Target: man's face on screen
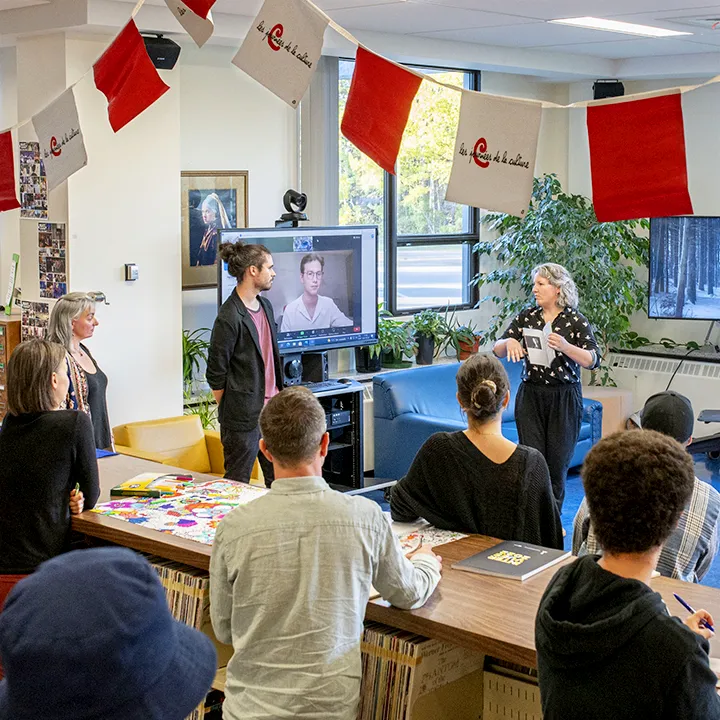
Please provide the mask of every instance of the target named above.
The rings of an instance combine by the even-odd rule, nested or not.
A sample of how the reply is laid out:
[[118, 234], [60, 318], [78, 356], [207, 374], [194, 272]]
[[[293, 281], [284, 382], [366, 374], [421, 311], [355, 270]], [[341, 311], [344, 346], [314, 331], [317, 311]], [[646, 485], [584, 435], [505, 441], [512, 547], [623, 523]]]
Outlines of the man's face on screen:
[[305, 292], [309, 295], [317, 295], [321, 285], [323, 277], [323, 268], [320, 262], [315, 260], [305, 264], [303, 272], [301, 274], [301, 282]]

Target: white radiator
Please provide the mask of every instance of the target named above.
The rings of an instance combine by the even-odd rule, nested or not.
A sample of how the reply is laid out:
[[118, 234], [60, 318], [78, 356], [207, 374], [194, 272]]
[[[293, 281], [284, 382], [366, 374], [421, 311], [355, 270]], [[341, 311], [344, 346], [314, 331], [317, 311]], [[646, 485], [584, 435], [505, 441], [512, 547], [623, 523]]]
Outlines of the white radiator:
[[[619, 388], [632, 391], [636, 410], [640, 410], [651, 395], [665, 390], [672, 375], [678, 369], [669, 388], [691, 399], [696, 418], [702, 409], [720, 409], [720, 364], [696, 359], [691, 355], [686, 359], [613, 353], [608, 356], [608, 364], [612, 369], [612, 375]], [[700, 437], [720, 431], [720, 425], [695, 422], [693, 437]]]

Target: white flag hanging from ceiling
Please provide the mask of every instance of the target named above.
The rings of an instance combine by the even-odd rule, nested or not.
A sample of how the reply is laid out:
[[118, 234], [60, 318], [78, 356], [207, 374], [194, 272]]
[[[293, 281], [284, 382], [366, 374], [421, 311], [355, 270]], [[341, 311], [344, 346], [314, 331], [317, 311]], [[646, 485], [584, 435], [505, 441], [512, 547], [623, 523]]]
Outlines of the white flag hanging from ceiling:
[[73, 90], [69, 88], [48, 106], [31, 119], [39, 141], [41, 158], [45, 167], [49, 191], [54, 189], [74, 173], [87, 164], [87, 155], [81, 130]]
[[329, 21], [314, 6], [302, 0], [265, 0], [260, 12], [252, 24], [244, 41], [232, 62], [291, 106], [297, 108], [308, 87], [321, 55], [324, 33]]
[[489, 210], [525, 217], [530, 201], [542, 110], [541, 103], [501, 98], [475, 92], [463, 92], [452, 169], [446, 195], [446, 200]]
[[214, 31], [214, 24], [209, 8], [214, 4], [215, 0], [199, 0], [182, 2], [182, 0], [165, 0], [168, 7], [175, 17], [199, 47], [203, 46], [212, 35]]

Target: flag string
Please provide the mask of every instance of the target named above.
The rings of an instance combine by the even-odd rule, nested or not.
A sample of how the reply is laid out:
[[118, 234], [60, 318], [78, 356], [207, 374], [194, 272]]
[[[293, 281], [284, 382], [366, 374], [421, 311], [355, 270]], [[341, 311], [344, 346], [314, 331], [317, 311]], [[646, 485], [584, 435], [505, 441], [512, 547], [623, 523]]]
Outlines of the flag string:
[[[704, 82], [692, 85], [679, 86], [599, 100], [587, 100], [566, 104], [560, 104], [545, 100], [538, 100], [513, 97], [488, 93], [482, 93], [488, 95], [515, 103], [536, 105], [540, 104], [543, 109], [574, 109], [621, 103], [630, 101], [680, 93], [684, 94], [720, 82], [720, 75], [717, 75]], [[328, 21], [328, 25], [343, 38], [353, 44], [377, 55], [373, 50], [362, 43], [350, 32], [334, 21], [320, 8], [310, 0], [301, 0], [315, 12]], [[415, 68], [409, 67], [383, 56], [379, 55], [386, 61], [410, 73], [419, 77], [424, 81], [447, 88], [455, 92], [468, 93], [477, 93], [478, 91], [461, 88], [442, 81]], [[31, 122], [32, 117], [24, 119], [5, 129], [0, 131], [0, 133], [17, 130]], [[80, 78], [66, 88], [63, 92], [76, 86], [93, 72], [94, 63]], [[133, 20], [145, 3], [145, 0], [137, 0], [129, 18]]]

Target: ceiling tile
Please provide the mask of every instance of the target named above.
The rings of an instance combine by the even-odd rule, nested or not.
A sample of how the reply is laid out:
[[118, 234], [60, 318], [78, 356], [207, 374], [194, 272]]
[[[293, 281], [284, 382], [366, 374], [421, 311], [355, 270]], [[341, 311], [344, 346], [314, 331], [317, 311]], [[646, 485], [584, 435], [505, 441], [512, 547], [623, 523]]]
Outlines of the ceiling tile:
[[351, 30], [357, 29], [404, 34], [441, 30], [473, 27], [477, 28], [499, 26], [511, 24], [521, 24], [532, 21], [526, 19], [497, 13], [488, 13], [477, 10], [453, 9], [451, 13], [444, 7], [425, 3], [401, 2], [379, 6], [340, 10], [332, 10], [328, 13], [337, 23]]
[[0, 11], [21, 8], [36, 5], [43, 5], [48, 4], [51, 0], [0, 0]]
[[656, 40], [648, 38], [638, 38], [627, 41], [595, 43], [585, 43], [559, 46], [552, 49], [566, 53], [586, 55], [611, 59], [623, 59], [641, 57], [654, 57], [687, 55], [713, 51], [712, 46], [705, 46], [695, 43], [689, 43], [677, 38], [665, 38], [661, 46]]
[[[673, 11], [680, 13], [686, 11], [687, 3], [682, 0], [484, 0], [411, 0], [415, 2], [429, 3], [451, 8], [476, 9], [545, 20], [558, 18], [588, 16], [600, 16], [604, 17], [629, 13], [639, 13]], [[703, 4], [695, 0], [695, 4]]]
[[[459, 41], [495, 45], [518, 47], [553, 48], [557, 46], [577, 45], [583, 43], [591, 44], [621, 43], [634, 40], [633, 36], [541, 22], [531, 24], [511, 25], [495, 28], [486, 28], [454, 30], [452, 34], [435, 31], [421, 33], [427, 37], [433, 37]], [[652, 38], [651, 42], [661, 41]]]

